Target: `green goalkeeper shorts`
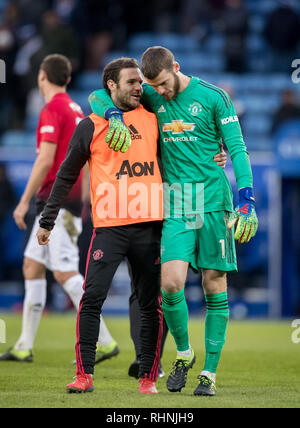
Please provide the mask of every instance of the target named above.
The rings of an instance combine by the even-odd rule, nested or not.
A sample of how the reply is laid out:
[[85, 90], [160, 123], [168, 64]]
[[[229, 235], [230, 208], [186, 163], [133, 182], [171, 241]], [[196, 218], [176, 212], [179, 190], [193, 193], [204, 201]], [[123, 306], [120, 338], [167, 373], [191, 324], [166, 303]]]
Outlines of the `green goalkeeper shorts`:
[[202, 227], [194, 227], [188, 218], [184, 217], [178, 218], [168, 218], [164, 220], [162, 233], [161, 248], [161, 264], [173, 260], [180, 260], [188, 262], [195, 272], [201, 269], [211, 269], [223, 271], [237, 271], [236, 254], [234, 236], [234, 228], [227, 230], [227, 223], [230, 212], [219, 211], [215, 212], [205, 213], [202, 218], [203, 223]]

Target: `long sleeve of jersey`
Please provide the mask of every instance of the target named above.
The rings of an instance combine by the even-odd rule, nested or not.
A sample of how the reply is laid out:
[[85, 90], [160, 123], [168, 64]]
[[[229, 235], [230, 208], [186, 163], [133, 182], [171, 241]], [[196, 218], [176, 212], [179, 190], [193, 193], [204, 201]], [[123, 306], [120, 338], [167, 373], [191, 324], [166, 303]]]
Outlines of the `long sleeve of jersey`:
[[238, 188], [247, 187], [253, 187], [253, 183], [252, 172], [248, 153], [242, 134], [241, 129], [235, 109], [232, 102], [225, 92], [222, 93], [225, 95], [221, 95], [216, 99], [215, 106], [215, 117], [216, 123], [224, 142], [228, 149], [232, 161], [237, 184]]
[[[107, 110], [112, 108], [116, 108], [111, 98], [108, 93], [105, 89], [99, 89], [91, 93], [88, 99], [93, 112], [101, 117], [106, 118], [105, 114]], [[149, 111], [153, 111], [151, 100], [156, 91], [147, 84], [143, 84], [143, 92], [141, 100], [142, 105]]]
[[59, 211], [63, 203], [77, 179], [82, 168], [90, 157], [90, 144], [92, 140], [94, 131], [94, 123], [88, 118], [84, 118], [79, 124], [75, 130], [73, 135], [70, 141], [68, 150], [65, 159], [62, 163], [58, 172], [48, 200], [41, 215], [41, 218], [39, 223], [41, 227], [48, 230], [52, 230]]
[[91, 108], [93, 112], [101, 117], [105, 118], [105, 113], [108, 109], [112, 108], [116, 108], [111, 98], [105, 89], [100, 89], [91, 93], [88, 99], [91, 106]]

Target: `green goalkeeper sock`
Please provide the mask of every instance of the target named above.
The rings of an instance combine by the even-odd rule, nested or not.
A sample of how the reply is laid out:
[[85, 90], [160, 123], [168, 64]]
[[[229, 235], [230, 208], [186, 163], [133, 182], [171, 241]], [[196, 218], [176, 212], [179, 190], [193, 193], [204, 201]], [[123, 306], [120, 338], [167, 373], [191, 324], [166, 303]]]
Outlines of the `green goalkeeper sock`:
[[227, 292], [222, 292], [212, 295], [205, 295], [207, 310], [205, 324], [205, 340], [206, 354], [204, 371], [208, 371], [215, 374], [220, 358], [222, 349], [225, 342], [227, 329], [229, 318], [229, 312]]
[[164, 316], [170, 332], [174, 338], [177, 347], [177, 351], [185, 351], [189, 349], [188, 322], [188, 309], [184, 293], [184, 289], [178, 292], [174, 293], [167, 293], [162, 288], [162, 308]]

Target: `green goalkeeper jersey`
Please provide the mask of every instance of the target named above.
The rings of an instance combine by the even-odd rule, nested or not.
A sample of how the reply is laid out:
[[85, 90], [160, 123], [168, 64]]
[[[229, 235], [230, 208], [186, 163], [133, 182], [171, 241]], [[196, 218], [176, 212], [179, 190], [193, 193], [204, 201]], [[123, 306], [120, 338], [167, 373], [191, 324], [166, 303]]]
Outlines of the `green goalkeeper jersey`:
[[[164, 180], [169, 186], [176, 184], [183, 186], [188, 182], [192, 185], [187, 192], [192, 199], [196, 198], [197, 192], [194, 185], [202, 183], [204, 190], [204, 200], [198, 209], [194, 202], [191, 211], [211, 212], [224, 210], [232, 212], [232, 190], [226, 175], [221, 167], [217, 165], [213, 158], [220, 150], [220, 145], [223, 140], [227, 147], [232, 160], [238, 188], [245, 187], [252, 187], [252, 173], [248, 155], [237, 116], [232, 101], [226, 92], [219, 88], [195, 77], [191, 77], [189, 85], [172, 100], [168, 101], [147, 84], [143, 85], [142, 104], [155, 113], [158, 121], [160, 136], [161, 157], [163, 166]], [[104, 89], [93, 93], [94, 99], [100, 100], [101, 108], [94, 109], [95, 103], [91, 103], [94, 112], [103, 116], [108, 108], [114, 107], [110, 98]], [[186, 191], [183, 196], [186, 198]]]

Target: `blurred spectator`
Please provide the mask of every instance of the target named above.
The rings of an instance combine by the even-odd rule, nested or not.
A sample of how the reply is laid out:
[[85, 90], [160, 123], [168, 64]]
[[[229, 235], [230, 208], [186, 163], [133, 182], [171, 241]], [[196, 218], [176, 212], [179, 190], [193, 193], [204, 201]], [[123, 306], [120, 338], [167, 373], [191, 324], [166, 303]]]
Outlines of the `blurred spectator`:
[[189, 0], [185, 0], [187, 1], [181, 2], [180, 18], [181, 17], [180, 27], [183, 33], [188, 34], [193, 34], [200, 43], [210, 34], [212, 25], [211, 19], [212, 19], [210, 3], [206, 0], [202, 1]]
[[[39, 57], [38, 65], [34, 69], [38, 72], [41, 61], [46, 55], [56, 53], [64, 55], [71, 61], [73, 71], [73, 75], [78, 70], [81, 58], [80, 44], [75, 32], [71, 26], [62, 23], [61, 18], [55, 10], [48, 10], [43, 14], [42, 21], [41, 35], [42, 39], [42, 47], [34, 60], [35, 64]], [[33, 78], [36, 83], [37, 74]]]
[[267, 19], [264, 31], [264, 36], [272, 48], [271, 57], [271, 62], [270, 67], [271, 71], [289, 71], [292, 60], [297, 56], [297, 49], [300, 39], [300, 18], [297, 12], [289, 6], [289, 0], [280, 0], [281, 4], [279, 7], [272, 11]]
[[209, 2], [214, 10], [217, 12], [218, 11], [222, 11], [224, 8], [225, 4], [225, 0], [209, 0]]
[[4, 164], [0, 163], [0, 202], [1, 200], [0, 209], [0, 229], [1, 231], [5, 220], [7, 216], [15, 205], [16, 201], [14, 190], [7, 175], [6, 168]]
[[81, 62], [81, 45], [76, 35], [71, 26], [63, 24], [60, 17], [56, 11], [52, 10], [48, 10], [43, 13], [41, 25], [37, 28], [33, 25], [24, 25], [19, 31], [20, 47], [17, 54], [14, 69], [15, 74], [18, 78], [16, 84], [16, 105], [18, 109], [16, 116], [21, 124], [16, 127], [22, 127], [25, 117], [28, 94], [36, 87], [39, 68], [44, 57], [49, 54], [56, 53], [62, 54], [66, 56], [70, 59], [74, 71], [72, 76], [75, 78]]
[[221, 17], [220, 26], [225, 36], [225, 45], [226, 67], [226, 71], [240, 73], [246, 71], [245, 59], [246, 45], [246, 39], [248, 32], [248, 14], [247, 10], [244, 6], [243, 0], [226, 0], [225, 8]]
[[0, 23], [0, 58], [5, 61], [5, 71], [6, 83], [0, 84], [0, 135], [8, 128], [11, 122], [14, 92], [13, 69], [13, 65], [17, 49], [17, 44], [15, 32], [16, 25], [18, 21], [18, 8], [13, 4], [9, 4], [4, 10], [2, 23]]
[[[125, 6], [128, 2], [123, 2], [120, 0], [87, 0], [77, 2], [76, 6], [72, 14], [72, 22], [73, 26], [81, 36], [84, 46], [84, 68], [90, 70], [98, 70], [102, 67], [104, 58], [110, 50], [114, 49], [121, 50], [125, 48], [126, 44], [126, 26], [127, 22], [124, 13]], [[141, 14], [137, 19], [135, 10], [132, 10], [132, 15], [136, 17], [138, 26]]]
[[18, 7], [20, 19], [19, 26], [28, 25], [33, 25], [37, 27], [39, 25], [42, 15], [45, 11], [51, 7], [52, 0], [13, 0], [11, 3], [15, 4]]
[[55, 10], [58, 14], [60, 16], [61, 20], [64, 24], [71, 24], [72, 16], [73, 13], [77, 2], [76, 0], [54, 0], [53, 3], [53, 10]]
[[0, 199], [1, 203], [0, 204], [0, 280], [4, 278], [2, 278], [5, 263], [4, 261], [6, 257], [4, 253], [6, 246], [4, 241], [5, 241], [3, 232], [5, 231], [5, 222], [7, 218], [10, 214], [16, 203], [16, 198], [14, 190], [6, 172], [6, 168], [4, 164], [0, 163]]
[[113, 41], [113, 37], [111, 32], [107, 31], [102, 31], [104, 32], [95, 33], [88, 36], [86, 42], [86, 58], [84, 66], [86, 70], [90, 70], [99, 71], [103, 65], [104, 59], [108, 53], [111, 49]]
[[24, 25], [19, 32], [19, 49], [16, 56], [14, 66], [14, 74], [16, 78], [15, 87], [15, 92], [14, 123], [13, 128], [22, 128], [24, 122], [27, 99], [27, 95], [31, 89], [36, 83], [32, 78], [31, 67], [31, 57], [41, 49], [42, 45], [42, 40], [36, 29], [33, 25]]
[[152, 13], [154, 21], [153, 23], [153, 27], [152, 31], [159, 33], [168, 32], [177, 32], [180, 22], [181, 17], [180, 14], [180, 8], [182, 1], [180, 0], [155, 0], [151, 2], [153, 10]]
[[274, 135], [280, 125], [285, 122], [289, 120], [296, 119], [300, 119], [300, 106], [293, 91], [289, 89], [283, 91], [282, 96], [282, 101], [281, 105], [274, 115], [271, 131], [271, 134]]
[[127, 37], [134, 33], [143, 32], [149, 32], [153, 31], [154, 19], [154, 12], [153, 3], [149, 1], [145, 2], [142, 2], [138, 0], [127, 0], [124, 4], [124, 20], [126, 24], [126, 33]]

